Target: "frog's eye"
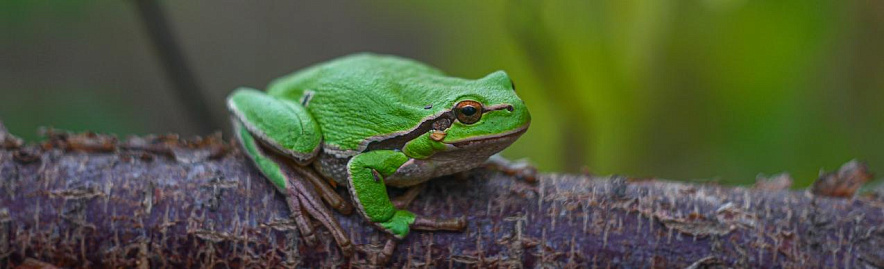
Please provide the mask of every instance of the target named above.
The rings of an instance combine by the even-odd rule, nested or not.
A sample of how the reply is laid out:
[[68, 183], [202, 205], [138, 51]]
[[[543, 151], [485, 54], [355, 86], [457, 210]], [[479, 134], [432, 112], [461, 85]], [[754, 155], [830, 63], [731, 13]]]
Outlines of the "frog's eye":
[[513, 80], [511, 78], [510, 80], [513, 92], [514, 91], [516, 91], [516, 85], [515, 85]]
[[465, 124], [471, 124], [475, 123], [479, 121], [482, 115], [483, 111], [483, 107], [481, 103], [475, 101], [469, 100], [458, 102], [455, 108], [455, 112], [457, 120]]

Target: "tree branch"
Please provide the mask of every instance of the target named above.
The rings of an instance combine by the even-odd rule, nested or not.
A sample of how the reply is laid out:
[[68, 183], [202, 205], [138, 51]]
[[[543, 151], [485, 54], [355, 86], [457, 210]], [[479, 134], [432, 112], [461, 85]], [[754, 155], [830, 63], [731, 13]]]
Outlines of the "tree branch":
[[146, 33], [152, 42], [164, 70], [174, 89], [183, 111], [187, 114], [189, 124], [197, 127], [200, 132], [210, 132], [214, 127], [224, 123], [215, 116], [207, 103], [209, 100], [197, 81], [196, 76], [188, 64], [184, 51], [177, 40], [169, 21], [159, 1], [153, 0], [132, 0], [145, 28]]
[[[469, 228], [464, 232], [414, 232], [398, 245], [390, 266], [479, 267], [541, 267], [705, 267], [719, 265], [742, 267], [835, 267], [884, 266], [884, 200], [875, 196], [828, 198], [805, 191], [781, 190], [781, 184], [760, 184], [756, 189], [584, 175], [543, 175], [535, 185], [496, 172], [480, 169], [469, 172], [465, 178], [450, 177], [433, 180], [409, 208], [418, 214], [442, 217], [468, 216]], [[183, 141], [173, 136], [134, 137], [121, 141], [102, 135], [48, 132], [49, 140], [39, 145], [22, 146], [0, 129], [0, 268], [38, 262], [67, 267], [183, 267], [225, 265], [234, 267], [327, 266], [367, 265], [370, 252], [380, 250], [387, 238], [355, 214], [336, 217], [363, 251], [348, 259], [343, 258], [326, 230], [317, 225], [322, 243], [311, 248], [301, 243], [282, 198], [232, 145], [215, 137]]]

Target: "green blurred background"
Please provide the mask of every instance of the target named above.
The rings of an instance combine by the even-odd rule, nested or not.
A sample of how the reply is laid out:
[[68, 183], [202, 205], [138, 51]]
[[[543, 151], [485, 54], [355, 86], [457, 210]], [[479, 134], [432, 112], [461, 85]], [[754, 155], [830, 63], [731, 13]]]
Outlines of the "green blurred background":
[[534, 119], [530, 131], [504, 154], [509, 157], [528, 157], [544, 171], [609, 173], [682, 179], [710, 179], [725, 183], [751, 184], [758, 173], [791, 172], [800, 188], [812, 182], [821, 168], [832, 170], [854, 157], [868, 162], [873, 170], [884, 170], [884, 48], [884, 1], [817, 0], [553, 1], [365, 1], [313, 1], [305, 3], [250, 1], [164, 1], [159, 4], [192, 72], [209, 113], [198, 117], [191, 102], [180, 100], [134, 1], [0, 1], [0, 61], [0, 119], [15, 133], [33, 142], [39, 139], [35, 130], [40, 126], [121, 134], [174, 133], [193, 135], [228, 129], [223, 97], [237, 86], [261, 87], [274, 78], [316, 62], [359, 51], [391, 53], [421, 60], [457, 76], [477, 78], [498, 69], [507, 70], [518, 86], [518, 92], [530, 108]]

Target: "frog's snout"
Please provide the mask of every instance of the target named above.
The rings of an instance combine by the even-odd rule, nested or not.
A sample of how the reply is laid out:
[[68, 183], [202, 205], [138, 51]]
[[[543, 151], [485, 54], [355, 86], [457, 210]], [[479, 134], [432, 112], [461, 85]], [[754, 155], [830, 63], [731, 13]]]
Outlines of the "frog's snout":
[[492, 105], [485, 108], [485, 113], [498, 110], [506, 110], [509, 112], [513, 112], [514, 110], [514, 106], [509, 104], [498, 104], [496, 105]]

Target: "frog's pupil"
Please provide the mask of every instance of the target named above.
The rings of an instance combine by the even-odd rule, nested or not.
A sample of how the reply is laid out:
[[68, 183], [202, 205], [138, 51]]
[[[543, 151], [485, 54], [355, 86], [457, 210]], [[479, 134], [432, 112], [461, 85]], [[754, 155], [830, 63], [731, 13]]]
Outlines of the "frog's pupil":
[[475, 107], [471, 106], [465, 106], [467, 107], [463, 107], [461, 111], [464, 115], [469, 116], [470, 116], [474, 115], [477, 111], [477, 109]]

